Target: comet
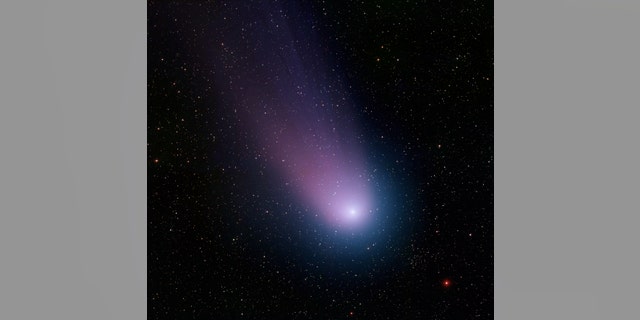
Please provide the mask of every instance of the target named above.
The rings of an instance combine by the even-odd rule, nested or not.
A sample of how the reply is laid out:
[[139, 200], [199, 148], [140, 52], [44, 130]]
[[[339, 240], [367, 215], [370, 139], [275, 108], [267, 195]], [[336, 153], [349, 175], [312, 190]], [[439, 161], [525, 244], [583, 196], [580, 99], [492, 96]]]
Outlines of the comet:
[[252, 142], [247, 149], [263, 161], [266, 169], [275, 171], [286, 181], [286, 185], [310, 210], [320, 223], [336, 230], [356, 231], [364, 228], [373, 220], [376, 213], [371, 183], [372, 177], [366, 161], [366, 152], [354, 111], [356, 106], [345, 83], [333, 62], [328, 58], [327, 49], [321, 42], [309, 17], [303, 15], [291, 17], [269, 4], [254, 4], [237, 7], [224, 22], [224, 31], [217, 35], [212, 57], [215, 62], [218, 86], [224, 89], [228, 104], [234, 107], [226, 111], [237, 119], [236, 128], [241, 135], [248, 136]]

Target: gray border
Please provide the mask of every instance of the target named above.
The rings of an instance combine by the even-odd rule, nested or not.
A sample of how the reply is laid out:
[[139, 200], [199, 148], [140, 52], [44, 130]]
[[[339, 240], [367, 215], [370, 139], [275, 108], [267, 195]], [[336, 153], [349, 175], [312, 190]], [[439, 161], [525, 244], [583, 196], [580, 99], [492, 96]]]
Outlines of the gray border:
[[498, 0], [495, 7], [495, 90], [495, 319], [629, 319], [638, 317], [637, 306], [640, 296], [636, 288], [640, 283], [639, 270], [638, 228], [640, 162], [638, 125], [640, 57], [640, 2], [628, 0], [535, 0]]
[[0, 2], [0, 319], [146, 319], [146, 1], [110, 0], [4, 1]]
[[[146, 103], [145, 2], [128, 0], [60, 0], [56, 2], [5, 0], [0, 2], [0, 319], [141, 319], [146, 317]], [[595, 319], [634, 318], [640, 296], [635, 288], [640, 285], [637, 222], [639, 188], [638, 117], [638, 95], [640, 10], [637, 0], [554, 0], [496, 0], [496, 123], [495, 299], [497, 319]]]

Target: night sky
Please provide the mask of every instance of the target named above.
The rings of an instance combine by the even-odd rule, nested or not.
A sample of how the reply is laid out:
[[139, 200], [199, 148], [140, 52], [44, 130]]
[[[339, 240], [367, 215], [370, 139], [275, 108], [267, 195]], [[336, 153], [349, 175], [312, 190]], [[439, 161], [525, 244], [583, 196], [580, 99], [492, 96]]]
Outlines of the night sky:
[[256, 1], [148, 2], [148, 319], [493, 319], [493, 2], [484, 1], [301, 1]]

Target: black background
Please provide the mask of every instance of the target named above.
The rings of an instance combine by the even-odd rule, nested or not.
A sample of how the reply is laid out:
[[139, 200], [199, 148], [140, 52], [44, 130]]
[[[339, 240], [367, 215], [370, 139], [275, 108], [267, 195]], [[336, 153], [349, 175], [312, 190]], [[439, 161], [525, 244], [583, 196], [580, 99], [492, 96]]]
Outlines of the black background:
[[488, 319], [493, 317], [493, 19], [491, 2], [303, 1], [298, 5], [312, 11], [326, 55], [342, 67], [353, 98], [361, 103], [355, 116], [361, 123], [375, 162], [383, 164], [387, 175], [399, 185], [397, 209], [405, 212], [395, 237], [382, 242], [391, 263], [374, 259], [368, 267], [353, 271], [345, 265], [327, 265], [326, 255], [313, 256], [305, 242], [309, 238], [295, 233], [296, 220], [282, 189], [272, 183], [277, 177], [256, 178], [259, 170], [252, 166], [251, 156], [241, 151], [245, 140], [234, 129], [233, 118], [226, 117], [208, 53], [217, 33], [210, 21], [223, 6], [232, 6], [238, 2], [189, 3], [148, 1], [148, 310], [150, 319]]

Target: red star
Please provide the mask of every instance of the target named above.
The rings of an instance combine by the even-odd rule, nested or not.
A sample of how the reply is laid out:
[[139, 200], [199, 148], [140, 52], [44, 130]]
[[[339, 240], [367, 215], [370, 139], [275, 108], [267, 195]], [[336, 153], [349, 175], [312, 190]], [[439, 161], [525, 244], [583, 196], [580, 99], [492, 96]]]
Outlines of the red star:
[[442, 282], [442, 286], [446, 288], [450, 286], [451, 285], [451, 281], [448, 279], [444, 279]]

